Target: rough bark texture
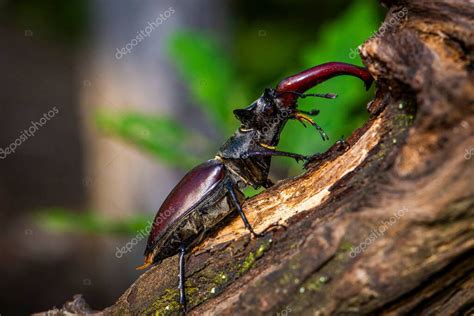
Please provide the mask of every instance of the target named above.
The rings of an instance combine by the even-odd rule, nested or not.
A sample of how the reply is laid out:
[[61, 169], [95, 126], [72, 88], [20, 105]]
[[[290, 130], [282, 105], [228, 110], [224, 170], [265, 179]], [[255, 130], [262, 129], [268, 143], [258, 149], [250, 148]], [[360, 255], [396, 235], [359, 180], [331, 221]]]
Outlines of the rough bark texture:
[[[251, 239], [238, 218], [231, 220], [189, 256], [187, 291], [192, 315], [212, 314], [227, 315], [293, 314], [298, 315], [383, 314], [434, 314], [445, 315], [474, 313], [474, 219], [474, 49], [474, 3], [464, 0], [414, 1], [384, 1], [389, 8], [386, 23], [394, 16], [404, 17], [360, 47], [364, 62], [377, 80], [378, 87], [375, 99], [367, 107], [371, 115], [369, 122], [349, 138], [350, 149], [342, 150], [335, 145], [321, 161], [313, 163], [305, 174], [279, 183], [270, 189], [245, 203], [245, 210], [258, 232], [278, 220], [289, 228], [273, 231], [261, 239]], [[104, 314], [117, 315], [121, 314], [178, 313], [177, 258], [170, 258], [142, 275]]]

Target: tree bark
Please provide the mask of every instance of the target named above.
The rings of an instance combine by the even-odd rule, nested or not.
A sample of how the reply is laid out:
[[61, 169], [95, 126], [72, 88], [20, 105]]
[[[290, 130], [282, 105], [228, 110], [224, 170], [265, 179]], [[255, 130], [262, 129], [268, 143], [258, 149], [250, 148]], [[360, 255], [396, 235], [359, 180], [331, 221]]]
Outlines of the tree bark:
[[[371, 119], [348, 139], [349, 149], [335, 145], [319, 160], [311, 164], [306, 174], [281, 182], [245, 203], [244, 209], [257, 232], [278, 221], [288, 228], [275, 230], [260, 239], [251, 239], [239, 218], [232, 219], [189, 256], [187, 268], [187, 290], [191, 315], [285, 315], [408, 314], [412, 315], [433, 314], [445, 315], [474, 313], [474, 266], [473, 262], [474, 234], [474, 127], [474, 37], [474, 6], [472, 1], [460, 0], [414, 1], [386, 1], [389, 10], [383, 28], [360, 47], [364, 62], [377, 81], [376, 98], [367, 106]], [[102, 312], [107, 315], [134, 314], [178, 314], [177, 258], [173, 257], [147, 271], [110, 307]]]

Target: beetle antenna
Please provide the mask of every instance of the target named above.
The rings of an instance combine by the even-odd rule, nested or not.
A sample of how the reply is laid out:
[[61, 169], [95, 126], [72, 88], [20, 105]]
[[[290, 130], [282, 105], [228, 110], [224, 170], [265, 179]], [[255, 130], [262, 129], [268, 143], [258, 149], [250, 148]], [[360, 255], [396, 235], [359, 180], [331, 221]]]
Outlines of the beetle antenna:
[[301, 98], [310, 97], [318, 97], [330, 99], [334, 99], [337, 98], [337, 94], [331, 93], [327, 93], [325, 94], [304, 94], [300, 96]]
[[314, 97], [318, 97], [330, 99], [335, 99], [337, 96], [338, 95], [333, 93], [317, 94], [306, 94], [295, 91], [283, 91], [278, 93], [282, 94], [289, 93], [298, 96], [299, 98]]
[[320, 110], [316, 109], [312, 109], [314, 110], [307, 111], [299, 110], [299, 112], [310, 116], [315, 116], [319, 114], [320, 112]]

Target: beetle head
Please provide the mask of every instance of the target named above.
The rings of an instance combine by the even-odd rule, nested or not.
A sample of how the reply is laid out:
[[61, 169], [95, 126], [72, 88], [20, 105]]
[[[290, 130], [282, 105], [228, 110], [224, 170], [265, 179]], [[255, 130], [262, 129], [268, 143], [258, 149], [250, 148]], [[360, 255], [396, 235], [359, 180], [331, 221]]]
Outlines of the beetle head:
[[318, 125], [308, 116], [297, 110], [297, 99], [309, 96], [313, 96], [333, 99], [337, 96], [333, 94], [303, 94], [309, 89], [333, 77], [343, 75], [348, 75], [356, 77], [364, 81], [367, 90], [373, 81], [373, 78], [366, 68], [344, 63], [333, 62], [319, 65], [284, 79], [279, 83], [275, 89], [266, 89], [260, 98], [255, 101], [248, 108], [234, 110], [234, 114], [241, 123], [241, 130], [256, 130], [264, 134], [266, 138], [272, 139], [281, 132], [282, 128], [288, 119], [296, 119], [304, 124], [308, 123], [316, 127], [324, 140], [327, 137]]
[[267, 88], [261, 96], [249, 106], [246, 108], [233, 110], [236, 117], [242, 124], [244, 128], [260, 129], [269, 125], [268, 123], [278, 118], [287, 116], [291, 110], [287, 107], [282, 105], [282, 103], [278, 100], [276, 90]]

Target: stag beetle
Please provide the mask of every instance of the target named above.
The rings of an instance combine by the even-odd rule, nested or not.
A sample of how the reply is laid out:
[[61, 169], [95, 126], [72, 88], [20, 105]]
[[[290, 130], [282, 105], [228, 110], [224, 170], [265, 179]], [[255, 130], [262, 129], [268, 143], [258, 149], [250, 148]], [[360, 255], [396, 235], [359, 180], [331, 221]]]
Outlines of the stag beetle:
[[234, 110], [234, 114], [241, 124], [237, 131], [220, 148], [216, 156], [191, 170], [176, 186], [165, 200], [156, 215], [149, 236], [145, 252], [145, 263], [136, 269], [143, 269], [154, 263], [159, 263], [164, 259], [179, 253], [179, 279], [180, 301], [182, 308], [186, 311], [185, 282], [185, 254], [201, 242], [208, 232], [230, 214], [236, 210], [252, 235], [257, 237], [262, 236], [254, 231], [241, 207], [244, 196], [240, 190], [248, 186], [269, 188], [272, 184], [268, 176], [272, 156], [284, 156], [307, 162], [311, 157], [276, 150], [283, 127], [289, 119], [295, 119], [303, 123], [309, 123], [319, 131], [324, 141], [328, 135], [307, 115], [316, 115], [317, 111], [305, 112], [297, 109], [297, 99], [312, 96], [328, 98], [335, 98], [334, 94], [303, 94], [307, 90], [324, 81], [339, 75], [349, 75], [357, 77], [364, 81], [367, 90], [374, 79], [365, 68], [343, 63], [331, 62], [311, 68], [281, 81], [275, 89], [266, 89], [260, 98], [246, 108]]

